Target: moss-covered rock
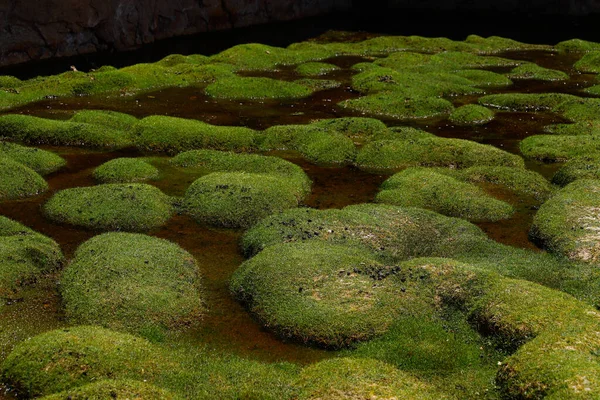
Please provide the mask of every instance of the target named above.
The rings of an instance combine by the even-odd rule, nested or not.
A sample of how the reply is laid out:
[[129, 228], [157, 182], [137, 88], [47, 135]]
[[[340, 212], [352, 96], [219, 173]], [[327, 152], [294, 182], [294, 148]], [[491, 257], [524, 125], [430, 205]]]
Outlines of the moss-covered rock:
[[502, 94], [487, 95], [479, 98], [479, 103], [485, 106], [511, 111], [550, 111], [559, 106], [565, 103], [572, 102], [577, 102], [580, 98], [572, 95], [561, 93], [506, 93]]
[[105, 230], [147, 231], [164, 225], [172, 215], [173, 211], [172, 200], [155, 187], [141, 183], [131, 184], [106, 184], [89, 187], [83, 187], [67, 189], [57, 192], [43, 207], [44, 214], [49, 218], [60, 223], [67, 223], [92, 229]]
[[95, 179], [102, 183], [120, 183], [141, 182], [158, 178], [159, 174], [159, 170], [155, 167], [142, 159], [136, 158], [118, 158], [109, 161], [96, 168], [93, 173]]
[[137, 118], [131, 115], [114, 111], [104, 110], [81, 110], [76, 112], [71, 118], [70, 121], [104, 126], [113, 129], [126, 131], [132, 127], [138, 120]]
[[173, 400], [180, 398], [168, 391], [147, 383], [139, 381], [127, 379], [118, 380], [108, 379], [97, 382], [88, 384], [58, 393], [42, 397], [43, 400], [103, 400], [112, 398], [119, 399], [150, 399]]
[[370, 359], [365, 359], [344, 357], [319, 362], [304, 368], [298, 381], [300, 392], [299, 399], [362, 399], [370, 398], [379, 399], [408, 398], [417, 400], [426, 399], [448, 399], [449, 397], [423, 381], [386, 363]]
[[506, 152], [489, 145], [484, 145], [471, 141], [459, 139], [451, 139], [435, 137], [424, 137], [415, 139], [397, 140], [386, 140], [376, 141], [366, 144], [357, 155], [356, 164], [359, 168], [382, 171], [393, 171], [412, 166], [440, 166], [458, 168], [465, 168], [475, 166], [505, 166], [522, 168], [525, 164], [520, 157]]
[[449, 114], [453, 109], [452, 103], [444, 99], [432, 97], [408, 97], [402, 94], [391, 92], [385, 92], [365, 96], [355, 99], [344, 100], [337, 105], [343, 108], [368, 114], [398, 119], [417, 119], [433, 117], [441, 115]]
[[48, 189], [48, 184], [39, 174], [30, 168], [10, 158], [0, 155], [0, 201], [16, 199], [25, 197], [34, 196], [44, 192]]
[[548, 162], [557, 162], [566, 161], [576, 157], [596, 155], [600, 153], [600, 137], [596, 136], [578, 136], [556, 135], [535, 135], [525, 138], [520, 144], [521, 153], [528, 158], [532, 158]]
[[79, 246], [71, 263], [64, 271], [61, 277], [61, 290], [67, 318], [75, 324], [94, 324], [117, 330], [135, 333], [155, 339], [169, 329], [180, 329], [199, 322], [204, 309], [196, 262], [192, 256], [175, 244], [162, 239], [139, 234], [125, 233], [107, 233], [92, 238]]
[[562, 254], [574, 260], [596, 263], [600, 260], [600, 249], [598, 245], [599, 215], [600, 203], [597, 196], [600, 191], [600, 181], [589, 179], [581, 179], [571, 183], [562, 189], [554, 196], [543, 204], [535, 215], [530, 234], [534, 240], [539, 242], [551, 251]]
[[600, 51], [600, 43], [588, 41], [580, 39], [569, 39], [571, 40], [562, 41], [558, 43], [555, 47], [561, 51], [570, 52], [579, 52]]
[[581, 59], [574, 64], [574, 68], [581, 72], [594, 73], [600, 73], [600, 51], [594, 51], [584, 55]]
[[346, 246], [333, 245], [317, 241], [303, 243], [284, 244], [269, 247], [240, 266], [233, 275], [230, 287], [234, 295], [248, 306], [249, 310], [259, 318], [263, 324], [280, 336], [325, 347], [337, 348], [349, 345], [357, 341], [367, 340], [386, 331], [399, 312], [395, 291], [400, 290], [382, 282], [376, 283], [380, 273], [395, 273], [394, 269], [378, 263], [366, 253]]
[[163, 116], [151, 116], [142, 119], [132, 128], [132, 136], [136, 146], [143, 150], [175, 153], [187, 150], [198, 149], [229, 150], [246, 151], [256, 149], [256, 131], [245, 127], [216, 126], [195, 120]]
[[199, 222], [218, 226], [234, 228], [247, 228], [266, 216], [297, 206], [305, 194], [295, 182], [289, 182], [283, 177], [267, 174], [236, 172], [215, 172], [200, 178], [193, 182], [186, 192], [184, 199], [184, 208], [191, 216]]
[[20, 292], [24, 286], [37, 280], [40, 275], [58, 268], [62, 262], [63, 258], [60, 248], [54, 241], [13, 220], [0, 215], [0, 298], [5, 299], [11, 299], [18, 298]]
[[460, 126], [482, 125], [491, 121], [494, 117], [494, 112], [487, 108], [479, 105], [469, 104], [455, 109], [449, 116], [450, 122]]
[[511, 70], [508, 74], [508, 78], [515, 80], [524, 80], [531, 79], [547, 81], [560, 81], [569, 79], [569, 75], [562, 71], [545, 68], [539, 66], [533, 63], [528, 63], [519, 66]]
[[295, 70], [299, 74], [305, 76], [315, 76], [324, 75], [333, 71], [339, 70], [340, 68], [332, 64], [320, 62], [307, 62], [309, 63], [304, 63], [297, 66]]
[[54, 120], [24, 115], [9, 114], [0, 116], [0, 137], [8, 138], [32, 144], [68, 145], [110, 149], [121, 148], [129, 146], [131, 142], [126, 132], [94, 124]]
[[66, 161], [61, 157], [49, 151], [36, 148], [22, 146], [14, 143], [6, 142], [0, 142], [0, 156], [10, 158], [32, 169], [41, 175], [45, 175], [56, 171], [66, 165]]
[[600, 154], [597, 155], [576, 157], [569, 160], [556, 172], [552, 178], [552, 182], [560, 186], [565, 186], [570, 183], [579, 179], [600, 179]]
[[312, 94], [312, 91], [307, 87], [296, 83], [263, 77], [229, 77], [231, 78], [220, 79], [205, 88], [205, 93], [210, 96], [219, 99], [242, 100], [286, 99], [294, 99], [306, 97]]
[[495, 199], [473, 184], [461, 182], [453, 178], [425, 168], [409, 168], [394, 175], [383, 183], [380, 191], [375, 198], [376, 202], [408, 207], [417, 207], [430, 209], [444, 215], [462, 218], [472, 221], [494, 221], [509, 218], [514, 211], [513, 207], [502, 201]]

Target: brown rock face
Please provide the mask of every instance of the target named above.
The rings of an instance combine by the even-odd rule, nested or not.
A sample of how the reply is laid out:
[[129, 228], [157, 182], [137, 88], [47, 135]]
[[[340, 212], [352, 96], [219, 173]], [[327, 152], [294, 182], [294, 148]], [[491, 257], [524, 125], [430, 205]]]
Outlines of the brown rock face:
[[351, 7], [351, 0], [174, 0], [2, 0], [0, 4], [0, 66], [53, 57], [69, 56], [104, 50], [129, 50], [159, 39], [208, 31], [240, 27], [270, 22], [289, 20], [322, 14]]

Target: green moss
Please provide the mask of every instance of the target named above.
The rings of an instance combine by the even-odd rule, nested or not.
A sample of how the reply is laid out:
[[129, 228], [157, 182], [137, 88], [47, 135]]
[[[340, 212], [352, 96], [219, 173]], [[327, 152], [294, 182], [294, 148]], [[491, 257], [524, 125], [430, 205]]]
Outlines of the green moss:
[[338, 81], [325, 79], [315, 79], [305, 78], [303, 79], [295, 80], [294, 83], [299, 85], [304, 86], [313, 92], [318, 92], [316, 91], [335, 89], [341, 87], [342, 83]]
[[417, 119], [433, 117], [450, 113], [453, 109], [452, 104], [448, 101], [443, 99], [431, 97], [412, 97], [408, 98], [403, 95], [398, 93], [391, 92], [389, 93], [380, 93], [366, 96], [355, 99], [345, 100], [337, 104], [342, 108], [373, 115], [377, 115], [397, 119]]
[[69, 145], [108, 149], [123, 148], [132, 144], [126, 132], [92, 124], [47, 119], [24, 115], [15, 115], [9, 114], [0, 116], [0, 137], [8, 138], [31, 144]]
[[552, 178], [552, 182], [560, 186], [564, 186], [579, 179], [600, 179], [600, 154], [596, 155], [577, 157], [573, 158], [567, 162], [556, 172]]
[[592, 95], [599, 96], [600, 96], [600, 85], [595, 85], [584, 89], [584, 92]]
[[424, 399], [448, 399], [449, 397], [441, 392], [436, 390], [430, 385], [416, 378], [411, 375], [383, 362], [369, 359], [349, 358], [336, 358], [314, 364], [303, 369], [298, 384], [300, 391], [299, 399], [365, 399], [369, 398], [378, 399], [408, 398], [417, 400]]
[[556, 111], [561, 113], [562, 116], [573, 122], [579, 122], [598, 123], [600, 112], [600, 99], [594, 98], [585, 98], [578, 101], [568, 102], [560, 106]]
[[25, 197], [34, 196], [44, 192], [48, 189], [48, 184], [40, 175], [30, 168], [16, 161], [11, 158], [0, 156], [0, 201], [16, 199]]
[[535, 215], [530, 234], [535, 240], [541, 243], [552, 252], [560, 253], [574, 260], [597, 263], [600, 259], [597, 234], [598, 228], [598, 215], [599, 203], [597, 194], [600, 189], [600, 181], [588, 179], [581, 179], [567, 185], [548, 201], [543, 204]]
[[150, 332], [154, 338], [168, 329], [181, 329], [199, 322], [204, 309], [196, 262], [192, 256], [175, 244], [165, 240], [139, 234], [123, 233], [107, 233], [92, 238], [79, 246], [71, 263], [64, 271], [61, 277], [61, 292], [67, 317], [73, 324], [94, 324], [121, 331], [127, 331], [145, 336]]
[[484, 145], [471, 141], [459, 139], [451, 139], [435, 137], [423, 137], [414, 139], [398, 140], [386, 140], [376, 141], [366, 144], [357, 155], [356, 164], [359, 168], [370, 170], [385, 171], [393, 171], [412, 166], [440, 166], [456, 168], [465, 168], [475, 166], [493, 166], [524, 167], [524, 162], [520, 157], [506, 152], [489, 145]]
[[533, 63], [526, 63], [528, 64], [521, 65], [513, 69], [508, 73], [508, 77], [513, 80], [520, 79], [531, 79], [547, 81], [554, 81], [569, 80], [569, 75], [564, 72], [557, 70], [549, 69], [541, 67]]
[[308, 63], [300, 64], [295, 69], [298, 74], [305, 76], [315, 76], [324, 75], [333, 71], [339, 70], [340, 68], [332, 64], [319, 62], [310, 62]]
[[466, 38], [465, 43], [470, 45], [478, 54], [492, 54], [506, 51], [523, 50], [553, 51], [553, 47], [548, 45], [532, 44], [523, 43], [512, 39], [495, 36], [491, 36], [486, 38], [476, 35], [470, 35]]
[[595, 73], [600, 73], [600, 51], [594, 51], [584, 55], [581, 59], [574, 64], [574, 68], [580, 72]]
[[596, 121], [592, 120], [591, 121], [579, 122], [568, 124], [558, 124], [548, 125], [544, 127], [544, 131], [552, 134], [573, 136], [578, 135], [600, 135], [600, 120]]
[[246, 228], [268, 215], [282, 211], [288, 208], [296, 207], [305, 195], [304, 191], [298, 187], [297, 182], [288, 182], [286, 178], [267, 174], [236, 172], [215, 172], [200, 178], [193, 182], [186, 192], [184, 199], [184, 209], [195, 219], [199, 222], [223, 227]]
[[106, 184], [95, 186], [66, 189], [58, 192], [45, 204], [43, 210], [45, 215], [56, 222], [86, 227], [92, 229], [105, 230], [146, 231], [163, 226], [173, 213], [171, 199], [156, 188], [146, 184], [137, 183], [133, 184]]
[[311, 90], [305, 86], [300, 85], [295, 83], [262, 77], [229, 77], [231, 78], [220, 79], [206, 87], [205, 92], [209, 96], [220, 99], [241, 100], [287, 99], [296, 99], [306, 97], [312, 94]]
[[470, 80], [474, 86], [481, 87], [501, 87], [510, 86], [514, 83], [504, 75], [490, 71], [484, 70], [466, 69], [453, 72], [457, 76], [462, 77]]
[[255, 149], [257, 145], [256, 140], [257, 133], [253, 130], [245, 127], [215, 126], [196, 120], [162, 116], [152, 116], [141, 119], [133, 128], [132, 134], [135, 145], [143, 150], [173, 153], [194, 149], [205, 149], [247, 151]]
[[114, 111], [102, 110], [80, 110], [75, 113], [70, 120], [72, 122], [78, 122], [104, 126], [113, 129], [126, 131], [132, 127], [137, 122], [137, 118], [131, 115]]
[[42, 400], [103, 400], [112, 398], [137, 399], [150, 399], [173, 400], [177, 399], [178, 397], [166, 390], [162, 389], [150, 384], [134, 380], [117, 380], [107, 379], [97, 382], [88, 384], [58, 393], [43, 397]]
[[487, 108], [479, 105], [469, 104], [455, 109], [449, 116], [449, 120], [456, 125], [463, 126], [482, 125], [491, 121], [494, 117], [494, 112]]
[[362, 143], [370, 141], [378, 137], [386, 137], [390, 131], [384, 123], [377, 119], [372, 118], [350, 117], [344, 117], [340, 118], [336, 118], [319, 120], [312, 123], [311, 126], [321, 127], [327, 130], [331, 130], [339, 132], [351, 139], [356, 143]]
[[550, 111], [566, 102], [574, 102], [581, 99], [572, 95], [560, 93], [507, 93], [505, 94], [487, 95], [479, 98], [479, 103], [486, 106], [511, 111]]
[[385, 58], [376, 60], [374, 64], [394, 69], [399, 71], [406, 70], [414, 70], [424, 72], [428, 71], [441, 70], [452, 71], [460, 69], [477, 68], [503, 67], [515, 66], [524, 63], [521, 61], [499, 57], [487, 56], [481, 56], [473, 53], [454, 51], [446, 51], [431, 55], [420, 53], [402, 52], [394, 53]]
[[570, 52], [581, 52], [596, 51], [600, 51], [600, 43], [593, 42], [580, 39], [571, 39], [565, 41], [559, 42], [555, 47], [561, 51]]
[[36, 148], [22, 146], [14, 143], [4, 142], [0, 142], [0, 156], [10, 158], [32, 169], [39, 174], [44, 175], [54, 172], [66, 165], [66, 161], [59, 156], [51, 152]]
[[386, 281], [375, 284], [379, 273], [395, 273], [393, 268], [384, 266], [373, 259], [366, 253], [347, 247], [315, 241], [306, 243], [285, 244], [268, 247], [238, 268], [232, 278], [230, 288], [236, 298], [245, 303], [251, 312], [259, 318], [264, 326], [275, 332], [280, 336], [329, 348], [335, 348], [347, 346], [357, 341], [363, 341], [385, 332], [399, 312], [398, 306], [401, 302], [394, 293], [400, 289], [388, 285]]
[[4, 75], [0, 75], [0, 89], [15, 89], [19, 88], [22, 84], [21, 80], [13, 76]]
[[453, 178], [428, 169], [420, 168], [410, 168], [394, 175], [383, 183], [381, 187], [382, 191], [377, 194], [375, 201], [378, 202], [408, 207], [412, 206], [429, 209], [445, 215], [462, 218], [473, 221], [494, 221], [509, 218], [514, 211], [513, 207], [502, 201], [495, 199], [473, 184], [461, 182]]
[[23, 287], [30, 283], [35, 282], [40, 275], [58, 268], [63, 259], [60, 247], [52, 240], [15, 221], [0, 215], [0, 297], [4, 299], [11, 299], [18, 298]]
[[209, 58], [205, 56], [197, 54], [189, 55], [187, 56], [179, 54], [170, 54], [154, 64], [166, 67], [172, 67], [176, 65], [183, 64], [190, 64], [199, 65], [208, 62]]
[[148, 180], [157, 179], [159, 175], [158, 169], [140, 158], [118, 158], [109, 161], [96, 168], [93, 173], [95, 179], [102, 183], [120, 183], [139, 182]]
[[575, 157], [594, 155], [600, 153], [600, 137], [594, 136], [578, 136], [556, 135], [536, 135], [525, 138], [520, 144], [520, 149], [523, 155], [528, 158], [532, 158], [548, 162], [555, 162], [566, 161]]

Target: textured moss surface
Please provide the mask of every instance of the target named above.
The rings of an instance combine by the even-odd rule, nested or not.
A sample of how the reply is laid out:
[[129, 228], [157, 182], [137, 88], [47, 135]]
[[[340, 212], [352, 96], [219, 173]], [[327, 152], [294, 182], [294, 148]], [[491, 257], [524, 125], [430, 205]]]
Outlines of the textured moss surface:
[[12, 159], [32, 169], [41, 175], [45, 175], [56, 171], [66, 165], [66, 161], [59, 156], [49, 151], [31, 147], [27, 147], [8, 142], [0, 142], [0, 156], [7, 157]]
[[136, 158], [118, 158], [109, 161], [96, 168], [93, 173], [95, 179], [102, 183], [119, 183], [140, 182], [158, 178], [159, 174], [159, 170], [144, 160]]
[[9, 200], [32, 196], [45, 192], [48, 188], [47, 182], [36, 172], [30, 168], [10, 158], [0, 156], [0, 200]]
[[296, 99], [306, 97], [312, 94], [311, 90], [305, 86], [294, 83], [269, 78], [257, 77], [230, 77], [232, 78], [221, 79], [207, 86], [205, 90], [206, 94], [212, 97], [220, 99], [241, 100], [287, 99]]
[[508, 77], [513, 80], [522, 79], [531, 79], [547, 81], [561, 81], [569, 79], [569, 75], [562, 71], [544, 68], [532, 63], [526, 63], [528, 64], [521, 65], [513, 69], [508, 73]]
[[462, 126], [481, 125], [488, 123], [494, 118], [494, 112], [491, 110], [485, 107], [477, 105], [466, 105], [456, 109], [450, 114], [449, 119], [452, 123]]

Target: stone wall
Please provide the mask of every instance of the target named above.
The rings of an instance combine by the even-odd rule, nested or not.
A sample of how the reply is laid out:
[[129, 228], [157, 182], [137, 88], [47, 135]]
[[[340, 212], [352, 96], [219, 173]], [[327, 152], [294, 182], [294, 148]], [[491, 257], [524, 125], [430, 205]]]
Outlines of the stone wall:
[[234, 28], [270, 22], [296, 19], [350, 8], [351, 0], [130, 0], [1, 0], [0, 5], [0, 66], [55, 57], [69, 56], [109, 50], [130, 50], [159, 39], [202, 32]]

